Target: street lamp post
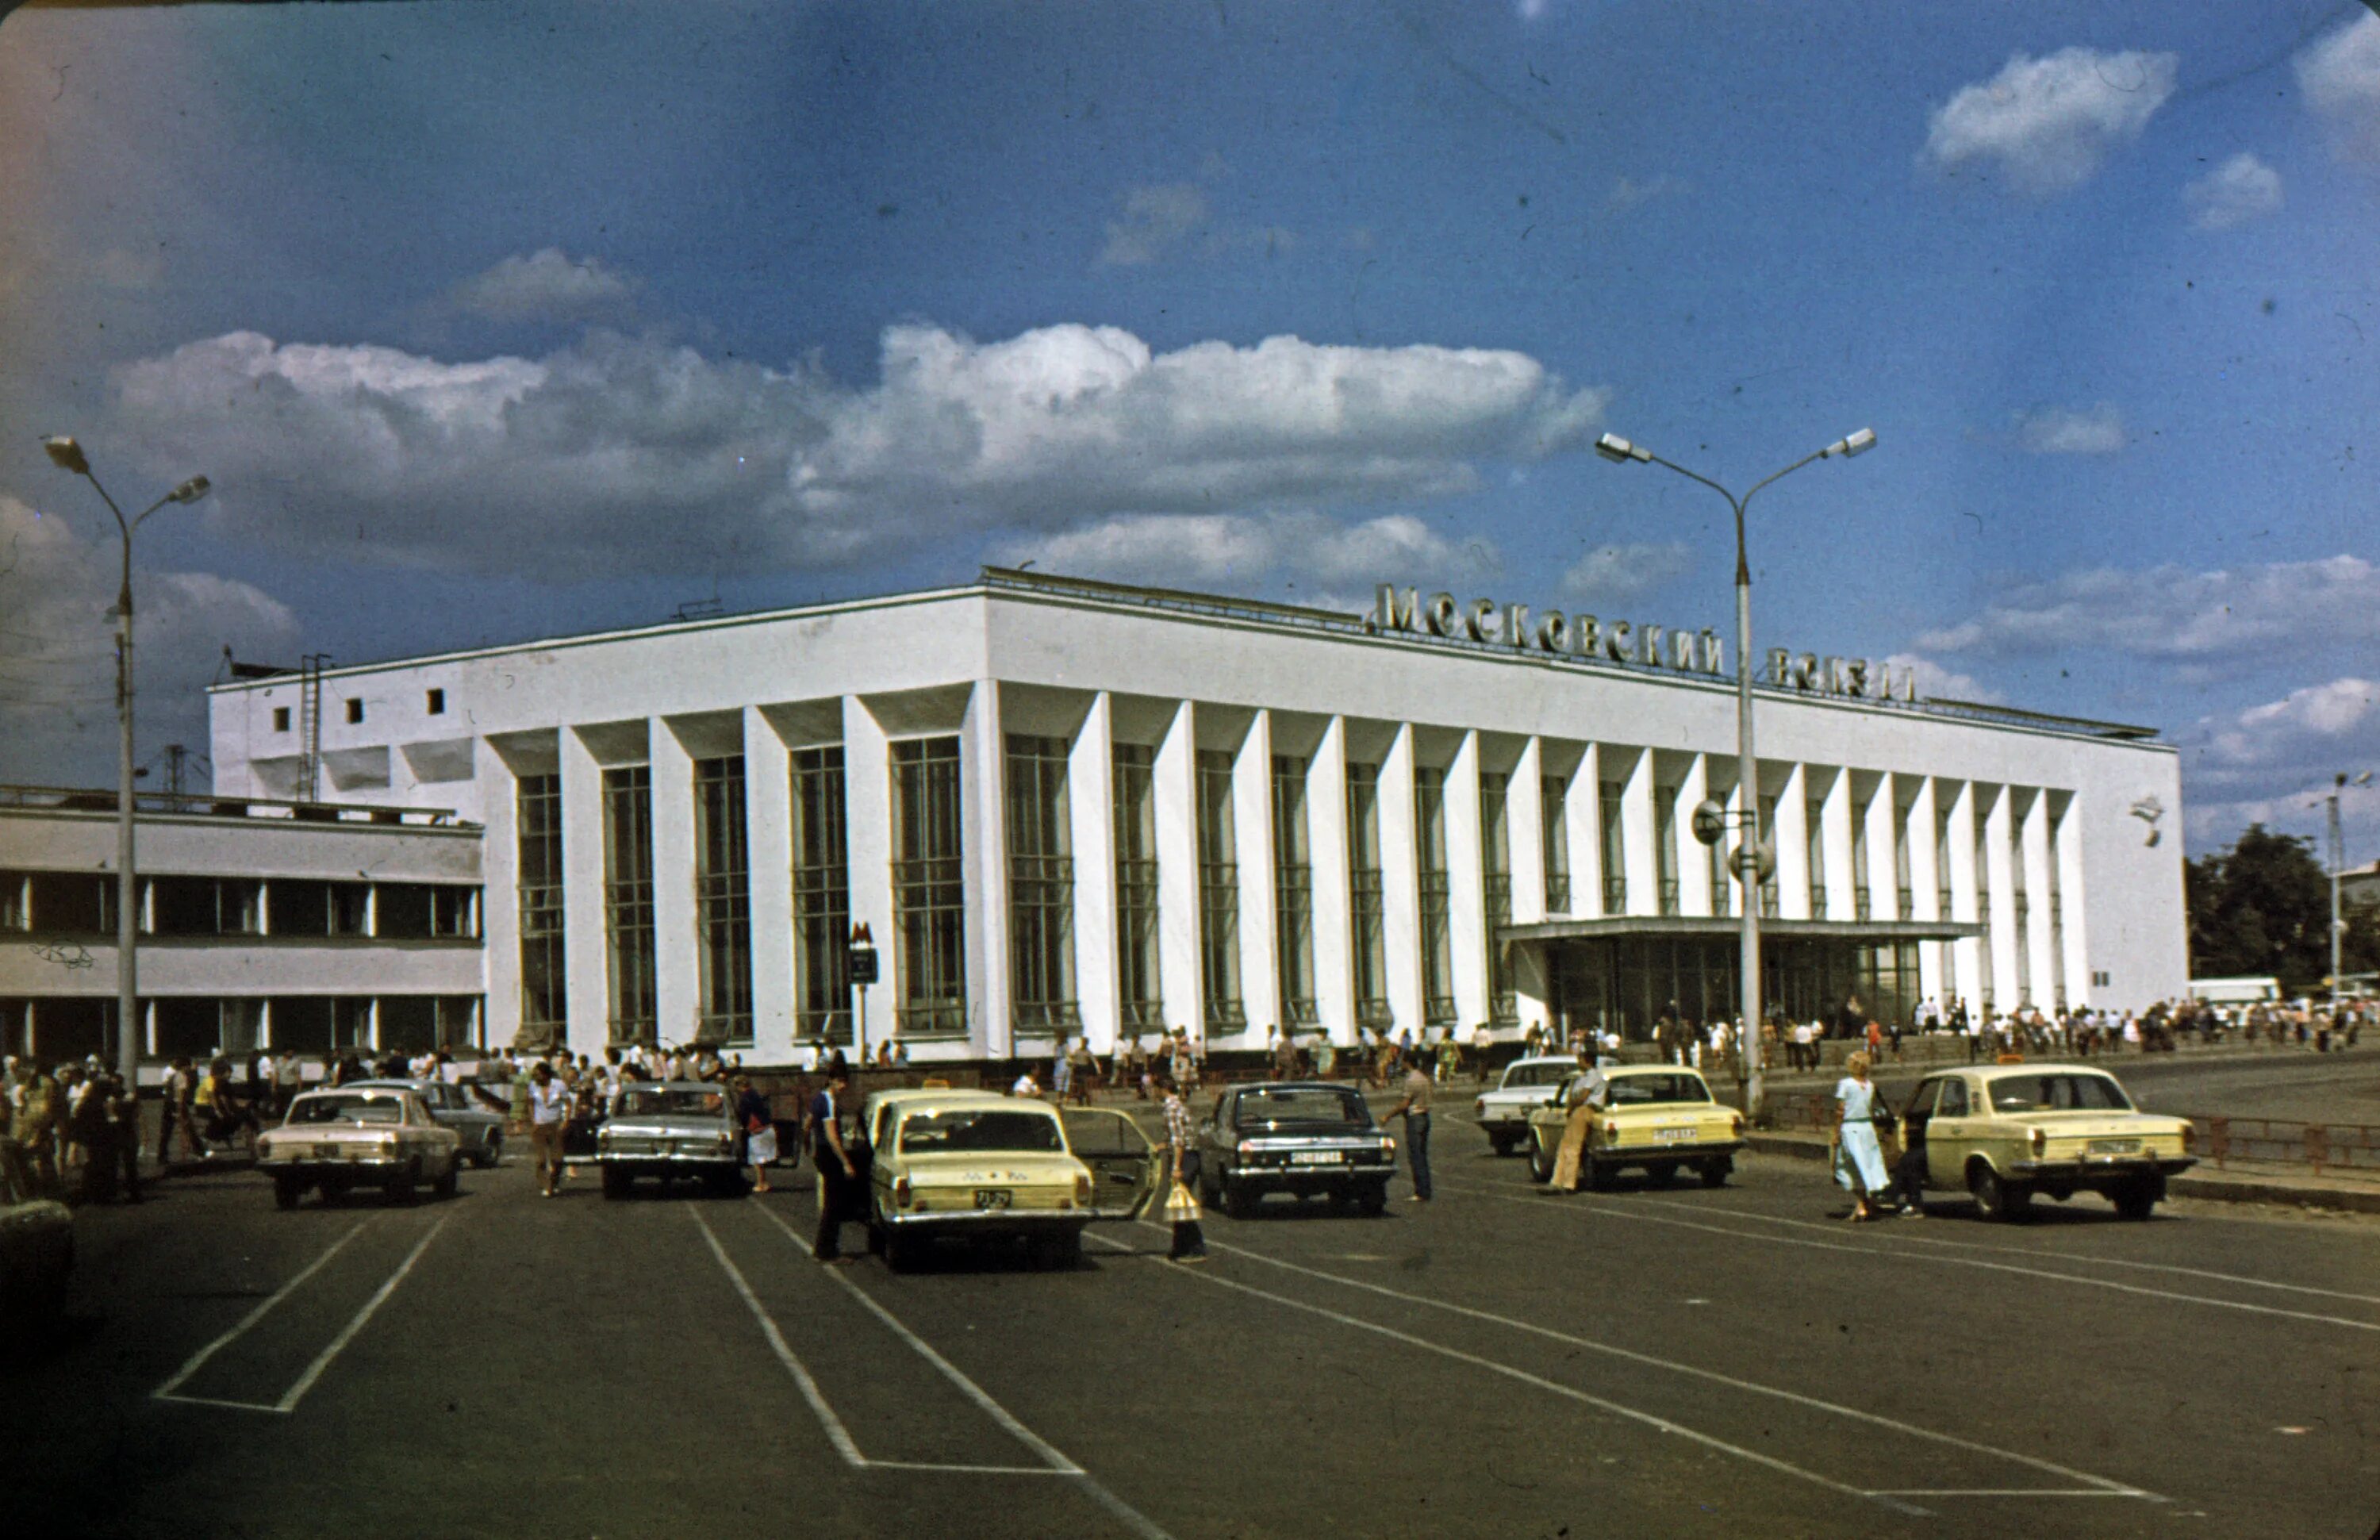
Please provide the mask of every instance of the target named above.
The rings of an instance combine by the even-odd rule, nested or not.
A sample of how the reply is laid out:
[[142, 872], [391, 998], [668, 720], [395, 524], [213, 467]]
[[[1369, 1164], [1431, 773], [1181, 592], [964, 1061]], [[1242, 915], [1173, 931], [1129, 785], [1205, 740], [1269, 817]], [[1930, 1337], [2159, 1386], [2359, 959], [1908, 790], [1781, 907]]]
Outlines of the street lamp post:
[[1854, 456], [1876, 444], [1875, 431], [1864, 427], [1763, 479], [1739, 498], [1718, 482], [1659, 456], [1628, 440], [1606, 431], [1595, 445], [1599, 455], [1617, 464], [1647, 463], [1659, 465], [1720, 493], [1733, 513], [1736, 547], [1735, 586], [1738, 660], [1739, 813], [1736, 822], [1742, 831], [1734, 864], [1742, 891], [1740, 966], [1742, 1062], [1745, 1066], [1745, 1116], [1755, 1121], [1762, 1112], [1763, 1079], [1759, 910], [1759, 855], [1761, 840], [1757, 765], [1755, 754], [1750, 575], [1745, 542], [1745, 510], [1754, 495], [1775, 481], [1818, 459]]
[[173, 489], [128, 521], [95, 476], [80, 445], [73, 437], [60, 435], [44, 438], [43, 446], [55, 466], [90, 480], [119, 525], [122, 558], [119, 594], [110, 615], [119, 621], [116, 695], [119, 721], [117, 882], [118, 1068], [128, 1090], [137, 1092], [140, 1047], [137, 983], [138, 888], [135, 864], [133, 674], [134, 612], [131, 581], [132, 533], [152, 515], [169, 503], [189, 504], [205, 496], [211, 485], [204, 476], [191, 478]]
[[[2340, 796], [2350, 784], [2349, 774], [2341, 771], [2335, 776], [2334, 788], [2326, 796], [2330, 877], [2330, 990], [2334, 1008], [2341, 993], [2343, 934], [2345, 928], [2341, 908], [2341, 874], [2344, 864], [2343, 834], [2340, 814]], [[2360, 787], [2371, 784], [2374, 772], [2367, 770], [2355, 777], [2351, 784]]]

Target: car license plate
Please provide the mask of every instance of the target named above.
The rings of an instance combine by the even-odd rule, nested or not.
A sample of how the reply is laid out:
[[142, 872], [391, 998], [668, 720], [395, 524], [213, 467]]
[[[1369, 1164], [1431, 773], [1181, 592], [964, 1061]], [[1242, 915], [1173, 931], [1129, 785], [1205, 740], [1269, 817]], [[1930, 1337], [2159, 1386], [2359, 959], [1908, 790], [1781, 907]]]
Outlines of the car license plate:
[[1692, 1126], [1658, 1128], [1655, 1132], [1656, 1140], [1663, 1143], [1688, 1142], [1694, 1140], [1697, 1134], [1697, 1130]]
[[1013, 1191], [1008, 1189], [978, 1189], [974, 1191], [973, 1199], [975, 1207], [979, 1210], [1004, 1210], [1010, 1207], [1013, 1200]]
[[1343, 1158], [1338, 1152], [1327, 1151], [1294, 1151], [1291, 1158], [1293, 1164], [1306, 1165], [1339, 1164]]
[[335, 1144], [321, 1144], [314, 1146], [315, 1158], [327, 1159], [337, 1158], [340, 1153], [340, 1146]]
[[2138, 1153], [2142, 1147], [2139, 1139], [2105, 1139], [2088, 1141], [2088, 1152], [2095, 1155], [2126, 1155]]

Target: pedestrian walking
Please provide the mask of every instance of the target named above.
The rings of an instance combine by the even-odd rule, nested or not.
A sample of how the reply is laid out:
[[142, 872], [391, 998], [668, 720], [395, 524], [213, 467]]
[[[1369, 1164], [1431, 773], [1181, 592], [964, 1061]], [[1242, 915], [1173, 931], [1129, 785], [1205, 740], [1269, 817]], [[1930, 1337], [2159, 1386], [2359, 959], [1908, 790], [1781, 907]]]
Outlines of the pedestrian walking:
[[747, 1163], [752, 1168], [753, 1192], [762, 1194], [771, 1191], [767, 1170], [779, 1158], [778, 1137], [768, 1097], [756, 1090], [748, 1075], [737, 1074], [731, 1084], [736, 1095], [735, 1116], [745, 1135]]
[[120, 1075], [111, 1071], [106, 1079], [106, 1112], [110, 1124], [109, 1142], [116, 1160], [121, 1189], [127, 1202], [137, 1204], [142, 1201], [140, 1166], [142, 1140], [138, 1094]]
[[179, 1131], [186, 1149], [197, 1159], [204, 1149], [197, 1124], [193, 1100], [197, 1079], [191, 1061], [187, 1056], [172, 1059], [164, 1086], [159, 1141], [160, 1165], [171, 1163], [175, 1135]]
[[1857, 1222], [1877, 1219], [1876, 1205], [1888, 1180], [1876, 1127], [1877, 1091], [1869, 1079], [1870, 1061], [1864, 1050], [1850, 1055], [1845, 1076], [1839, 1082], [1834, 1093], [1838, 1107], [1834, 1166], [1838, 1182], [1854, 1194], [1854, 1206], [1849, 1218]]
[[1194, 1141], [1191, 1113], [1173, 1077], [1162, 1073], [1157, 1078], [1167, 1142], [1169, 1184], [1164, 1211], [1172, 1227], [1169, 1259], [1183, 1263], [1203, 1262], [1208, 1257], [1196, 1193], [1201, 1175], [1200, 1157]]
[[813, 1159], [819, 1177], [819, 1223], [813, 1245], [813, 1259], [826, 1265], [846, 1265], [854, 1260], [841, 1254], [840, 1232], [851, 1211], [857, 1171], [841, 1134], [839, 1100], [849, 1089], [849, 1069], [839, 1053], [829, 1068], [827, 1084], [811, 1098], [808, 1115]]
[[1433, 1084], [1423, 1054], [1417, 1055], [1408, 1068], [1402, 1085], [1402, 1100], [1381, 1119], [1383, 1123], [1401, 1115], [1405, 1119], [1404, 1141], [1415, 1191], [1407, 1198], [1413, 1202], [1428, 1202], [1432, 1195], [1428, 1154]]
[[556, 1077], [551, 1064], [540, 1061], [530, 1073], [527, 1101], [527, 1119], [541, 1196], [557, 1196], [563, 1174], [565, 1130], [574, 1099], [570, 1088]]
[[39, 1191], [47, 1195], [60, 1191], [60, 1174], [57, 1155], [57, 1132], [61, 1119], [59, 1089], [56, 1081], [43, 1070], [38, 1061], [29, 1057], [19, 1068], [21, 1082], [11, 1093], [10, 1134], [22, 1149]]

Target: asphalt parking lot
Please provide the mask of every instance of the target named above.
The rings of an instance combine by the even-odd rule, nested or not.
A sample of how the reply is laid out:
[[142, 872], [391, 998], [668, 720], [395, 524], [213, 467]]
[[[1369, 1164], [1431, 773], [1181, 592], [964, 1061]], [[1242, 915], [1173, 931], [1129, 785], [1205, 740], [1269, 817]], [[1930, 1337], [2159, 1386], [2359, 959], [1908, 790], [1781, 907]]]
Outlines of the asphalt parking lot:
[[810, 1263], [806, 1182], [745, 1200], [648, 1193], [609, 1204], [582, 1173], [560, 1202], [537, 1202], [522, 1166], [467, 1174], [461, 1197], [388, 1211], [370, 1198], [279, 1214], [261, 1178], [241, 1171], [171, 1181], [141, 1207], [86, 1210], [69, 1330], [9, 1367], [0, 1398], [0, 1480], [14, 1533], [74, 1534], [648, 1536], [718, 1534], [1177, 1535], [2369, 1535], [2380, 1515], [2373, 1457], [2380, 1358], [2380, 1224], [2180, 1203], [2137, 1225], [2084, 1197], [2019, 1227], [1985, 1227], [1946, 1201], [1928, 1220], [1852, 1228], [1812, 1164], [1753, 1158], [1730, 1186], [1548, 1196], [1465, 1123], [1442, 1120], [1439, 1200], [1374, 1219], [1269, 1207], [1250, 1221], [1209, 1215], [1210, 1263], [1172, 1266], [1157, 1226], [1099, 1227], [1079, 1269], [1039, 1273], [1011, 1255], [952, 1252], [916, 1274]]

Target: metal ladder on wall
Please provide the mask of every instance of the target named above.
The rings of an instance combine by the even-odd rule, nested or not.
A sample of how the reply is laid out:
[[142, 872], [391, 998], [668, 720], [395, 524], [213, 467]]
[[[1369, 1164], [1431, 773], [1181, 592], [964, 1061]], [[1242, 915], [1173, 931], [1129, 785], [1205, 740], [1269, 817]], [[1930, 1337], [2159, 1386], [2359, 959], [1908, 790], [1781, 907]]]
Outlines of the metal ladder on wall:
[[330, 655], [311, 652], [301, 657], [301, 766], [298, 792], [301, 802], [319, 802], [322, 758], [322, 667]]

